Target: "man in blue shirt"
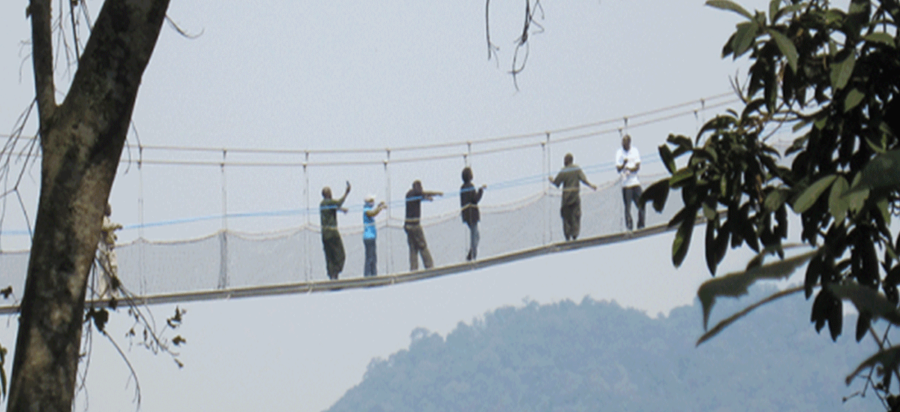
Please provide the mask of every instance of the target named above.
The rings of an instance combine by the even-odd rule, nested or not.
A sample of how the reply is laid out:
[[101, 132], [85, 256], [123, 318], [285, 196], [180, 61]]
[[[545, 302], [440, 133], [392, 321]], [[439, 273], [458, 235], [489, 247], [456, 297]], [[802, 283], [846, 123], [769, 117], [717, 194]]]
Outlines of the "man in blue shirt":
[[382, 201], [375, 207], [375, 195], [369, 195], [364, 199], [363, 216], [364, 229], [363, 236], [365, 251], [364, 277], [377, 276], [377, 263], [376, 242], [377, 232], [375, 218], [380, 212], [388, 206]]

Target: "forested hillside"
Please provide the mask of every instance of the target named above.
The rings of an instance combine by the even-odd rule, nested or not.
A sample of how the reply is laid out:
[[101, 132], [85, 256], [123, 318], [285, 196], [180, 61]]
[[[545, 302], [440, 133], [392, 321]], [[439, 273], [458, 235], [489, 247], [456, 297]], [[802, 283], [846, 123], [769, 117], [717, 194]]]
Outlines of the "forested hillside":
[[[857, 344], [851, 336], [842, 336], [836, 344], [807, 324], [809, 305], [799, 294], [761, 308], [700, 347], [694, 345], [702, 330], [699, 304], [675, 309], [667, 317], [651, 318], [641, 312], [586, 298], [580, 304], [569, 301], [548, 305], [529, 304], [518, 308], [500, 308], [469, 324], [462, 323], [445, 338], [420, 328], [412, 332], [410, 347], [383, 359], [373, 360], [361, 383], [347, 392], [329, 412], [540, 411], [792, 411], [884, 410], [870, 390], [865, 398], [857, 396], [842, 404], [842, 399], [863, 388], [861, 380], [847, 388], [842, 380], [873, 349], [870, 340]], [[713, 315], [729, 315], [755, 297], [719, 302]]]

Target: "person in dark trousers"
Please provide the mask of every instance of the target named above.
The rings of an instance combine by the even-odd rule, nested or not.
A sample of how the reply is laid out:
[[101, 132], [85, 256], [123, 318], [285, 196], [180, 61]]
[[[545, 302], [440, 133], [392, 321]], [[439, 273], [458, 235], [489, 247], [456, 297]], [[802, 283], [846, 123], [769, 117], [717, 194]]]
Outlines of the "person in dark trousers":
[[375, 206], [375, 195], [369, 195], [364, 199], [363, 216], [364, 229], [363, 236], [365, 251], [364, 277], [377, 276], [377, 264], [376, 241], [377, 234], [376, 227], [375, 218], [381, 211], [387, 207], [384, 201]]
[[631, 204], [634, 203], [638, 210], [638, 217], [637, 230], [643, 229], [645, 224], [645, 207], [639, 200], [642, 193], [642, 187], [637, 175], [640, 168], [641, 161], [639, 152], [636, 147], [632, 147], [630, 135], [626, 134], [622, 140], [622, 147], [616, 152], [616, 167], [621, 176], [623, 197], [625, 208], [625, 223], [627, 231], [631, 231], [633, 227], [633, 220], [630, 212]]
[[562, 184], [563, 188], [561, 207], [561, 214], [563, 222], [563, 229], [566, 241], [577, 239], [580, 231], [580, 223], [581, 213], [579, 188], [582, 182], [594, 190], [597, 190], [597, 186], [589, 182], [580, 167], [573, 163], [573, 155], [569, 153], [564, 156], [564, 168], [559, 172], [555, 178], [551, 177], [549, 179], [551, 183], [558, 187]]
[[470, 232], [470, 247], [466, 259], [468, 261], [475, 260], [477, 255], [477, 249], [480, 238], [478, 228], [478, 224], [480, 220], [480, 214], [478, 204], [482, 197], [486, 185], [482, 185], [477, 191], [472, 181], [473, 177], [473, 173], [470, 167], [465, 167], [462, 171], [461, 177], [463, 182], [460, 192], [461, 218], [463, 222], [468, 225]]
[[333, 199], [330, 187], [324, 187], [322, 191], [323, 200], [320, 204], [320, 210], [322, 237], [323, 246], [325, 254], [328, 278], [332, 280], [338, 279], [338, 275], [342, 271], [345, 261], [345, 253], [337, 223], [337, 210], [347, 213], [347, 209], [342, 207], [351, 188], [350, 182], [347, 182], [345, 193], [340, 199]]
[[406, 194], [406, 211], [404, 227], [407, 237], [409, 247], [410, 267], [410, 271], [414, 271], [418, 270], [418, 257], [421, 255], [424, 267], [429, 270], [433, 265], [432, 257], [428, 249], [423, 230], [420, 223], [421, 215], [421, 200], [431, 201], [434, 196], [440, 196], [444, 193], [433, 191], [424, 191], [420, 180], [413, 181], [412, 187]]

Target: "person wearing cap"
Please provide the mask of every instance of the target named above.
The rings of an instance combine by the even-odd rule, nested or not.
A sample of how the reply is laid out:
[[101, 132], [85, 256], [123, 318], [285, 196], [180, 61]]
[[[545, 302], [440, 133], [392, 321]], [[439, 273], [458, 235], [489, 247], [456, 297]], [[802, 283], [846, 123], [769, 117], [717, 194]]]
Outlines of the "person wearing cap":
[[320, 211], [321, 225], [323, 248], [325, 253], [327, 274], [329, 279], [336, 280], [344, 265], [346, 256], [338, 228], [337, 221], [337, 210], [347, 213], [347, 209], [342, 207], [351, 188], [350, 182], [347, 182], [345, 193], [340, 199], [333, 199], [330, 187], [324, 187], [322, 191], [323, 200], [320, 204]]
[[421, 213], [421, 200], [431, 201], [434, 196], [440, 196], [444, 193], [433, 191], [424, 191], [420, 180], [413, 181], [412, 187], [406, 194], [406, 205], [404, 229], [406, 233], [409, 247], [410, 267], [410, 271], [414, 271], [418, 270], [418, 257], [421, 255], [424, 267], [429, 270], [433, 265], [433, 261], [425, 239], [423, 230], [420, 223]]
[[97, 294], [101, 299], [115, 297], [115, 292], [119, 289], [120, 283], [118, 276], [118, 267], [115, 249], [117, 238], [115, 231], [122, 229], [122, 225], [111, 221], [111, 205], [107, 203], [102, 220], [100, 241], [98, 245], [98, 257], [100, 272], [101, 272], [97, 278]]
[[596, 191], [597, 186], [589, 182], [586, 177], [581, 168], [573, 163], [574, 159], [572, 153], [567, 153], [564, 158], [564, 167], [555, 178], [551, 177], [548, 180], [557, 187], [563, 186], [562, 192], [561, 215], [563, 222], [563, 230], [566, 241], [577, 239], [580, 231], [580, 220], [581, 216], [580, 199], [580, 184], [582, 182]]
[[461, 187], [460, 193], [461, 215], [463, 223], [467, 224], [470, 230], [470, 247], [466, 259], [468, 261], [475, 260], [477, 255], [477, 249], [480, 238], [478, 227], [478, 223], [480, 220], [480, 214], [478, 204], [487, 185], [483, 185], [477, 190], [472, 182], [473, 178], [473, 173], [471, 167], [465, 167], [461, 175], [463, 183]]
[[376, 227], [375, 218], [380, 212], [387, 207], [386, 203], [382, 201], [375, 207], [375, 195], [371, 194], [364, 199], [363, 214], [363, 221], [364, 227], [363, 238], [365, 250], [364, 277], [377, 276], [377, 265], [376, 242], [377, 231]]
[[638, 217], [637, 230], [643, 229], [645, 224], [645, 211], [644, 204], [639, 202], [642, 192], [642, 187], [637, 175], [640, 168], [641, 161], [639, 152], [636, 147], [632, 147], [630, 135], [626, 134], [622, 140], [622, 147], [616, 152], [616, 167], [621, 176], [623, 197], [625, 208], [625, 221], [626, 229], [630, 232], [633, 227], [633, 220], [630, 212], [631, 204], [634, 203], [638, 210]]

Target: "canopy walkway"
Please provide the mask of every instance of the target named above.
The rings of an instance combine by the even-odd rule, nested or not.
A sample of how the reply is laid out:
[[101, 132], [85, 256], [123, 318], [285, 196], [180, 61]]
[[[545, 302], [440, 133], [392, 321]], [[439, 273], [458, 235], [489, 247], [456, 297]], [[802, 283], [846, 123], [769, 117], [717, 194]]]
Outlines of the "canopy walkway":
[[[726, 94], [630, 116], [541, 133], [389, 149], [283, 150], [191, 148], [138, 146], [138, 157], [126, 152], [122, 161], [125, 168], [136, 166], [137, 173], [117, 177], [116, 185], [129, 178], [138, 180], [137, 208], [139, 224], [126, 224], [121, 237], [134, 239], [116, 246], [119, 278], [137, 303], [153, 304], [330, 291], [386, 286], [450, 275], [538, 256], [597, 246], [658, 234], [666, 230], [666, 223], [680, 207], [680, 196], [671, 196], [662, 215], [647, 207], [647, 229], [626, 233], [621, 189], [612, 159], [623, 133], [644, 134], [640, 129], [677, 120], [701, 124], [701, 113], [735, 102]], [[156, 173], [178, 173], [199, 168], [213, 171], [212, 176], [219, 175], [222, 213], [144, 223], [144, 208], [156, 198], [168, 203], [196, 193], [178, 193], [177, 185], [168, 185], [175, 193], [144, 192], [145, 184]], [[346, 179], [354, 182], [355, 193], [347, 200], [348, 215], [340, 215], [339, 227], [347, 258], [339, 280], [327, 280], [317, 208], [319, 187]], [[600, 186], [596, 192], [582, 186], [581, 238], [564, 243], [559, 212], [560, 192], [546, 180], [562, 167], [562, 155], [571, 150], [590, 180]], [[407, 239], [403, 229], [404, 194], [412, 180], [422, 177], [427, 190], [442, 190], [445, 195], [423, 205], [422, 226], [436, 265], [431, 269], [409, 272]], [[459, 217], [459, 171], [470, 164], [475, 171], [475, 185], [489, 184], [481, 205], [479, 259], [467, 263], [468, 230]], [[366, 187], [381, 186], [389, 209], [377, 217], [378, 277], [363, 277], [362, 200]], [[303, 186], [292, 199], [305, 198], [306, 206], [247, 213], [230, 212], [228, 205], [238, 192], [269, 185], [276, 193], [299, 183]], [[0, 283], [21, 292], [28, 263], [28, 250], [0, 251]], [[644, 187], [665, 175], [655, 149], [659, 138], [635, 139], [642, 152], [641, 179]], [[150, 241], [145, 236], [150, 231], [175, 231], [182, 227], [205, 222], [221, 222], [213, 234], [188, 240]], [[261, 175], [260, 169], [277, 169], [284, 182], [253, 180], [236, 188], [225, 180], [249, 169]], [[238, 231], [233, 226], [246, 220], [248, 226], [275, 225], [275, 231]], [[2, 237], [27, 236], [30, 230], [8, 230], [5, 222]], [[0, 306], [0, 313], [15, 313], [17, 305]], [[113, 219], [127, 206], [113, 203]], [[401, 185], [391, 185], [400, 176]], [[301, 159], [287, 161], [284, 156]]]

